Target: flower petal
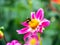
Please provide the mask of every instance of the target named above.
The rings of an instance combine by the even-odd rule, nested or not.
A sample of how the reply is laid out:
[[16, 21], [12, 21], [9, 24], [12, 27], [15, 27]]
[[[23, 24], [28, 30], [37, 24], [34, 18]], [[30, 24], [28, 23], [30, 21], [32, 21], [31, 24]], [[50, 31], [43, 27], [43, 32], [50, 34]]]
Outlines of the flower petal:
[[15, 45], [22, 45], [20, 43], [16, 43]]
[[23, 44], [26, 45], [30, 45], [27, 43]]
[[42, 26], [45, 27], [49, 26], [50, 25], [50, 21], [46, 19], [45, 18], [42, 22]]
[[41, 24], [39, 27], [39, 32], [42, 33], [43, 33], [43, 26]]
[[27, 30], [30, 28], [26, 27], [20, 30], [17, 30], [18, 34], [24, 34], [29, 31]]
[[25, 20], [25, 22], [22, 22], [23, 27], [24, 26], [28, 26], [28, 24]]
[[11, 43], [15, 44], [19, 42], [17, 40], [13, 40], [12, 39]]
[[38, 17], [41, 21], [44, 17], [44, 12], [42, 8], [40, 8], [36, 13], [36, 17], [38, 20]]
[[10, 45], [9, 41], [6, 45]]
[[35, 17], [35, 12], [31, 12], [31, 19], [34, 19]]
[[29, 32], [25, 34], [24, 37], [24, 41], [26, 41], [27, 37], [29, 37], [31, 33], [32, 32]]
[[39, 39], [37, 35], [37, 34], [33, 35], [32, 34], [31, 38], [35, 38], [37, 41]]

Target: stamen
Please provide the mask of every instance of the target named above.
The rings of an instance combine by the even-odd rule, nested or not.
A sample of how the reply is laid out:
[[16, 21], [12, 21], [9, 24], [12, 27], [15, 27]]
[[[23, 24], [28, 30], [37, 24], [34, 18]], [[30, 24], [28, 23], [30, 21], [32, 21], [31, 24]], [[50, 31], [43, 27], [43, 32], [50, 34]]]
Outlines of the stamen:
[[33, 29], [35, 29], [39, 24], [39, 22], [35, 19], [33, 19], [29, 22], [29, 26]]

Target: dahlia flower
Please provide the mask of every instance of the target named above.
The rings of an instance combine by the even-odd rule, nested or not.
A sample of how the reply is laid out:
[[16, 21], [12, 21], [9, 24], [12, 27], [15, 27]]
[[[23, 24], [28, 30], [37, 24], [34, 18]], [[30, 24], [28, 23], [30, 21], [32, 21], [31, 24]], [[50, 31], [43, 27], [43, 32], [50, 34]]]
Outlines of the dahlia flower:
[[44, 12], [42, 8], [38, 9], [39, 10], [35, 13], [36, 12], [31, 12], [31, 18], [28, 20], [22, 23], [23, 27], [24, 26], [26, 27], [19, 30], [17, 30], [18, 34], [24, 34], [29, 33], [27, 34], [32, 33], [37, 33], [38, 32], [43, 33], [44, 28], [48, 26], [49, 26], [50, 22], [50, 21], [44, 18]]
[[27, 42], [26, 40], [24, 45], [40, 45], [40, 39], [38, 38], [41, 38], [36, 35], [33, 35], [27, 39]]

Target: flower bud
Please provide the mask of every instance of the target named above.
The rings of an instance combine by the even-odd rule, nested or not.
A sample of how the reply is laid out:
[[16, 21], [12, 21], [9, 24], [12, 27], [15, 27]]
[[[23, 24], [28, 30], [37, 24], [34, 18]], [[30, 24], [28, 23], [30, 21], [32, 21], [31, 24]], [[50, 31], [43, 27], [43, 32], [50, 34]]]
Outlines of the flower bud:
[[1, 30], [0, 32], [0, 38], [1, 40], [4, 36], [3, 32]]

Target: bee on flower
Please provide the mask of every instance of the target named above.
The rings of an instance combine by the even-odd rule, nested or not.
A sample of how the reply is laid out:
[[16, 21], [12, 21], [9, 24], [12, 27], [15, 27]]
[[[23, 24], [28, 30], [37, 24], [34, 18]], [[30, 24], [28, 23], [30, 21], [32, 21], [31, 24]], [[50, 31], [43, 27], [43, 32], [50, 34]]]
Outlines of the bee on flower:
[[31, 12], [31, 18], [21, 24], [26, 27], [19, 30], [17, 30], [18, 34], [27, 34], [25, 33], [29, 34], [33, 34], [38, 33], [38, 32], [43, 33], [44, 28], [50, 25], [50, 21], [45, 18], [44, 17], [44, 12], [42, 8], [38, 9], [39, 10], [35, 13], [36, 12]]

